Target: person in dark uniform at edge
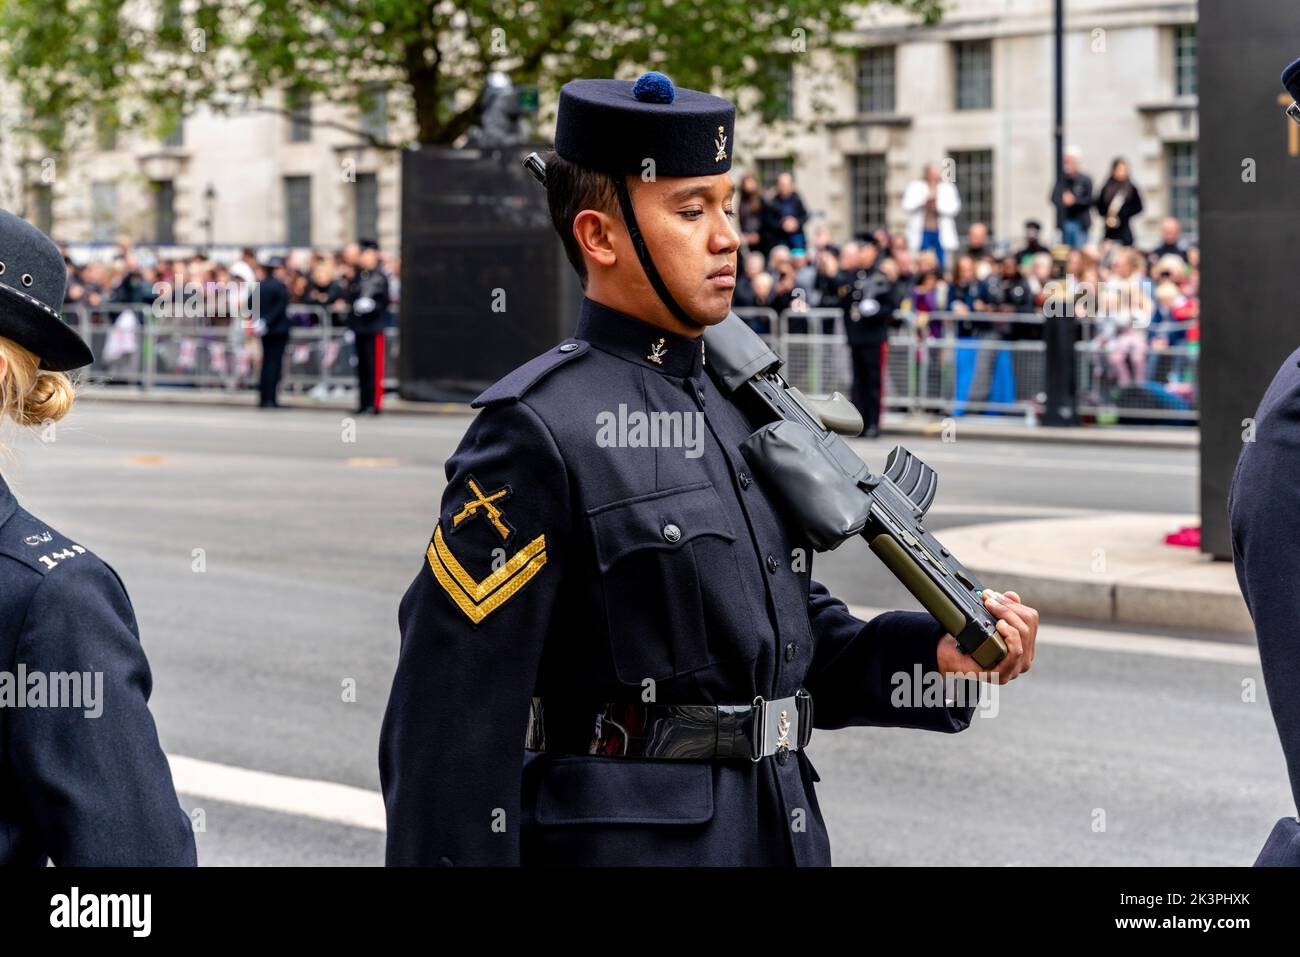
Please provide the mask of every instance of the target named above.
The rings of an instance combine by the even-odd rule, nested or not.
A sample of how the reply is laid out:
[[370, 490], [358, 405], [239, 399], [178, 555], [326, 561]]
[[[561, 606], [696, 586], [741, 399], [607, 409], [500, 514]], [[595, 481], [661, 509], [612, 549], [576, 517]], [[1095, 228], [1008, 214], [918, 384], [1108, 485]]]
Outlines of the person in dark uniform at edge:
[[291, 326], [288, 311], [290, 296], [288, 288], [282, 280], [281, 275], [285, 262], [282, 257], [272, 257], [259, 269], [261, 276], [257, 300], [260, 315], [255, 318], [255, 326], [261, 338], [262, 360], [259, 378], [259, 408], [279, 408], [278, 390], [283, 368], [283, 358], [290, 336]]
[[[1300, 487], [1295, 480], [1300, 461], [1300, 349], [1294, 350], [1282, 364], [1265, 393], [1252, 420], [1253, 435], [1244, 441], [1227, 496], [1232, 552], [1237, 580], [1253, 621], [1268, 700], [1281, 741], [1294, 802], [1300, 808], [1300, 700], [1295, 692], [1300, 685], [1300, 593], [1294, 585], [1300, 570], [1296, 557], [1300, 536]], [[1277, 821], [1255, 861], [1256, 866], [1300, 866], [1300, 819], [1292, 815]], [[1300, 63], [1297, 59], [1282, 73], [1282, 85], [1296, 98], [1300, 98]], [[1300, 124], [1300, 110], [1293, 106], [1287, 112]]]
[[896, 285], [880, 269], [878, 263], [879, 250], [874, 241], [866, 240], [859, 247], [857, 268], [843, 271], [838, 278], [838, 298], [843, 310], [847, 341], [851, 351], [852, 377], [851, 399], [863, 417], [865, 438], [879, 437], [882, 393], [882, 347], [888, 336], [890, 323], [900, 303]]
[[[57, 531], [19, 505], [6, 480], [0, 476], [0, 864], [13, 866], [76, 865], [195, 865], [196, 853], [191, 822], [178, 800], [148, 705], [152, 680], [128, 594], [114, 570], [84, 546]], [[89, 348], [60, 317], [67, 277], [60, 251], [42, 232], [12, 214], [0, 210], [0, 419], [45, 429], [66, 416], [74, 400], [74, 388], [66, 372], [94, 361]]]
[[376, 390], [383, 383], [376, 383], [376, 348], [378, 335], [384, 327], [389, 307], [388, 279], [379, 268], [379, 255], [377, 243], [372, 240], [361, 240], [355, 273], [348, 284], [345, 297], [349, 307], [348, 328], [354, 333], [356, 350], [359, 396], [357, 414], [379, 414]]
[[[576, 80], [563, 86], [545, 184], [554, 225], [586, 290], [575, 335], [506, 375], [472, 401], [481, 410], [445, 467], [447, 481], [431, 540], [400, 606], [401, 652], [382, 728], [379, 759], [390, 865], [828, 865], [831, 849], [812, 784], [820, 778], [803, 748], [812, 729], [889, 725], [953, 732], [967, 728], [975, 705], [949, 700], [891, 702], [891, 676], [918, 668], [933, 676], [979, 671], [928, 613], [889, 612], [862, 622], [811, 577], [811, 543], [776, 510], [740, 455], [739, 445], [754, 429], [710, 375], [702, 331], [729, 315], [739, 239], [733, 219], [734, 106], [722, 98], [674, 87], [663, 74], [649, 72], [636, 81]], [[1004, 682], [1029, 669], [1033, 657], [1038, 615], [1010, 592], [1001, 600], [987, 598], [1011, 650], [996, 674]], [[681, 422], [680, 438], [652, 444], [611, 422], [651, 414]], [[770, 739], [752, 729], [763, 712]]]

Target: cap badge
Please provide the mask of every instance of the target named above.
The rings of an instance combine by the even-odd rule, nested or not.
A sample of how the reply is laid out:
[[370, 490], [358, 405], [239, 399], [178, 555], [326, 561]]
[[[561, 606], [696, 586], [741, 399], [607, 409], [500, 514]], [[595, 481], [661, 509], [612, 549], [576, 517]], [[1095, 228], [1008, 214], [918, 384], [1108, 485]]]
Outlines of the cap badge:
[[645, 356], [648, 360], [660, 365], [663, 365], [663, 357], [665, 354], [665, 338], [661, 337], [657, 343], [652, 343], [650, 355]]
[[715, 140], [715, 147], [718, 149], [715, 157], [715, 162], [720, 162], [727, 158], [725, 128], [722, 126], [718, 126], [718, 136]]

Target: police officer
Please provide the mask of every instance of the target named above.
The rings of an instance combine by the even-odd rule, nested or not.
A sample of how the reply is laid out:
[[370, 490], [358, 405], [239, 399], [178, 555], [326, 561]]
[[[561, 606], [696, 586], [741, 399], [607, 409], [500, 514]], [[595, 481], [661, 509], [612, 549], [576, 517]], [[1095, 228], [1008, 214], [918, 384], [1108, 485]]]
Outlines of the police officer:
[[[0, 864], [28, 866], [59, 865], [194, 865], [196, 860], [192, 827], [178, 800], [148, 705], [152, 680], [127, 592], [117, 574], [96, 555], [22, 508], [0, 477]], [[67, 371], [92, 362], [91, 350], [59, 316], [67, 279], [59, 249], [39, 230], [8, 212], [0, 211], [0, 416], [26, 426], [42, 426], [62, 419], [74, 399]]]
[[346, 299], [349, 305], [348, 328], [353, 331], [357, 360], [359, 399], [357, 414], [380, 414], [376, 388], [382, 388], [382, 383], [376, 383], [376, 351], [378, 338], [386, 322], [390, 299], [387, 276], [379, 269], [378, 246], [373, 240], [362, 240], [356, 271], [347, 286]]
[[[471, 403], [482, 410], [446, 465], [447, 484], [430, 543], [400, 607], [401, 652], [380, 739], [380, 773], [387, 813], [389, 864], [828, 865], [829, 841], [812, 784], [820, 779], [805, 750], [814, 728], [891, 725], [955, 732], [968, 726], [973, 707], [950, 701], [890, 700], [892, 675], [917, 668], [934, 676], [978, 669], [928, 613], [892, 612], [861, 622], [811, 577], [811, 544], [776, 509], [738, 450], [754, 427], [711, 376], [702, 331], [729, 313], [739, 238], [731, 217], [734, 108], [726, 99], [674, 87], [663, 74], [647, 73], [636, 81], [580, 80], [564, 85], [545, 180], [552, 219], [586, 291], [574, 335], [505, 376]], [[1037, 615], [1010, 592], [996, 611], [1012, 652], [999, 668], [1004, 681], [1030, 666]]]
[[899, 297], [896, 286], [880, 269], [878, 263], [879, 249], [873, 241], [867, 240], [858, 248], [856, 265], [849, 269], [842, 270], [838, 279], [838, 296], [843, 310], [847, 341], [850, 347], [853, 377], [851, 399], [863, 416], [865, 435], [870, 438], [878, 437], [882, 391], [882, 355], [892, 319], [899, 304]]
[[[1300, 678], [1300, 642], [1297, 629], [1300, 612], [1300, 598], [1295, 587], [1297, 545], [1300, 541], [1300, 490], [1294, 478], [1300, 462], [1297, 446], [1300, 429], [1300, 348], [1285, 360], [1266, 391], [1255, 414], [1253, 440], [1244, 443], [1229, 489], [1227, 505], [1230, 519], [1232, 552], [1237, 579], [1253, 620], [1269, 702], [1285, 756], [1294, 800], [1300, 808], [1300, 701], [1295, 694]], [[1300, 866], [1300, 820], [1293, 816], [1278, 820], [1257, 858], [1256, 866]], [[1282, 75], [1283, 86], [1295, 96], [1300, 92], [1300, 63], [1298, 59]], [[1293, 105], [1287, 112], [1300, 124], [1300, 108]]]

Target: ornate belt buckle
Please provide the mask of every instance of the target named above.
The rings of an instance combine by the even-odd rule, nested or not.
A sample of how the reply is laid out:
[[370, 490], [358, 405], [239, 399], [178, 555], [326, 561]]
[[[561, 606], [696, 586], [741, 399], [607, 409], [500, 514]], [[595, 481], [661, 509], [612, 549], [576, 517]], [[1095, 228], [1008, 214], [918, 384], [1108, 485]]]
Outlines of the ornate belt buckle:
[[802, 709], [799, 704], [799, 694], [785, 698], [768, 701], [757, 695], [753, 700], [754, 714], [751, 759], [756, 764], [763, 756], [776, 755], [781, 761], [789, 751], [798, 749], [804, 741], [801, 732]]

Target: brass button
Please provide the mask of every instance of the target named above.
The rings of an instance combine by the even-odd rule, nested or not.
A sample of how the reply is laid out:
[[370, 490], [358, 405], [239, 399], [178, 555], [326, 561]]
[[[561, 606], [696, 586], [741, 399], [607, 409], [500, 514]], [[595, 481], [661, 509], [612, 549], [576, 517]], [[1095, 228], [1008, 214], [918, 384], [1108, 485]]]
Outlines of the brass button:
[[785, 651], [785, 658], [787, 662], [793, 661], [796, 655], [796, 647], [795, 643], [791, 642], [787, 644]]
[[571, 352], [577, 349], [578, 345], [575, 343], [565, 343], [559, 347], [559, 351], [565, 353]]
[[774, 573], [779, 569], [780, 563], [774, 556], [770, 555], [766, 559], [766, 565], [769, 572]]
[[663, 531], [664, 538], [671, 543], [675, 543], [681, 539], [681, 530], [676, 524], [670, 523], [664, 526]]

